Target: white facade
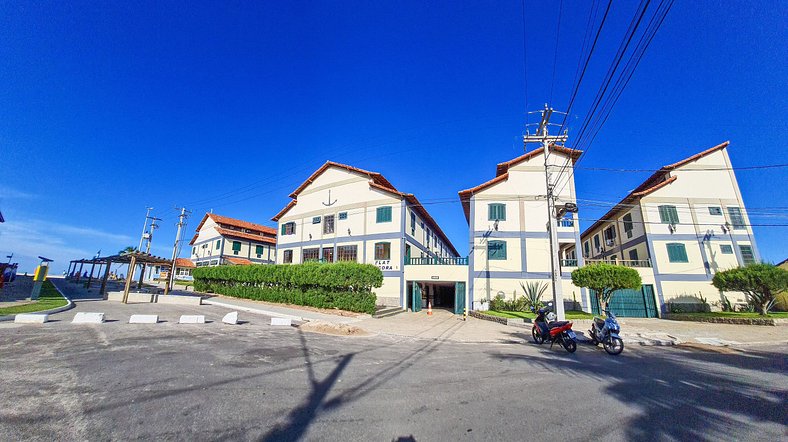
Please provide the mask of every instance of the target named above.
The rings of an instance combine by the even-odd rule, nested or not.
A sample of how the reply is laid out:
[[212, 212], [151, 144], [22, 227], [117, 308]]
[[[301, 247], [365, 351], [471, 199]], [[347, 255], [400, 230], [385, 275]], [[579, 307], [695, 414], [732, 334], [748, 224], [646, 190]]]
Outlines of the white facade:
[[404, 276], [406, 263], [412, 258], [457, 257], [456, 250], [427, 212], [413, 195], [400, 192], [381, 175], [329, 161], [314, 173], [304, 184], [291, 194], [293, 201], [272, 219], [280, 225], [276, 260], [277, 264], [300, 263], [311, 260], [330, 262], [346, 260], [377, 265], [382, 270], [384, 277], [383, 287], [375, 290], [379, 304], [407, 307], [407, 289]]
[[190, 258], [197, 267], [230, 264], [271, 264], [275, 262], [276, 254], [276, 231], [272, 228], [236, 219], [208, 213], [204, 217], [198, 227], [197, 232], [190, 242], [191, 252]]
[[[470, 248], [468, 276], [470, 303], [493, 299], [497, 296], [513, 299], [524, 294], [521, 283], [535, 281], [549, 286], [545, 298], [552, 297], [551, 266], [546, 195], [544, 148], [539, 148], [498, 166], [496, 179], [459, 193], [468, 219]], [[574, 183], [571, 172], [573, 163], [581, 152], [555, 145], [548, 156], [548, 163], [556, 171], [561, 167], [567, 167], [555, 187], [558, 204], [575, 201]], [[573, 248], [580, 241], [576, 214], [571, 214], [558, 222], [557, 237], [563, 251]], [[587, 304], [586, 291], [572, 286], [570, 273], [578, 264], [575, 259], [564, 259], [562, 271], [563, 295], [565, 300], [575, 300], [585, 308]]]
[[[720, 292], [710, 284], [715, 272], [761, 261], [749, 220], [727, 151], [728, 141], [677, 163], [663, 167], [623, 200], [612, 210], [583, 233], [581, 251], [587, 260], [603, 260], [637, 268], [644, 278], [644, 284], [653, 284], [659, 304], [664, 308], [665, 302], [697, 302], [700, 294], [711, 302], [720, 300]], [[732, 302], [746, 302], [742, 293], [725, 293]]]

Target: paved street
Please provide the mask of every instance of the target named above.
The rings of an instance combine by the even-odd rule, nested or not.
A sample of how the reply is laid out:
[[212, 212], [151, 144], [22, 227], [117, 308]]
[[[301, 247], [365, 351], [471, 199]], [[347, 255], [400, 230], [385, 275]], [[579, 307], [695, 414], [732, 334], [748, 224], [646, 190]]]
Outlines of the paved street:
[[[484, 344], [448, 342], [460, 325], [448, 328], [437, 340], [387, 335], [348, 338], [302, 332], [294, 327], [274, 328], [263, 315], [241, 314], [246, 323], [234, 327], [217, 321], [226, 310], [210, 306], [188, 307], [149, 305], [111, 306], [108, 324], [79, 326], [68, 323], [78, 309], [54, 315], [55, 322], [39, 325], [0, 324], [0, 440], [98, 440], [117, 439], [196, 440], [413, 440], [517, 440], [548, 436], [572, 441], [603, 437], [615, 440], [699, 439], [704, 440], [778, 440], [786, 435], [788, 390], [786, 347], [748, 348], [746, 352], [725, 348], [706, 351], [677, 348], [630, 347], [619, 357], [610, 357], [600, 349], [582, 345], [573, 356], [561, 349], [519, 344]], [[127, 325], [128, 314], [155, 307], [167, 322], [154, 325]], [[180, 325], [174, 322], [180, 310], [200, 311], [215, 322], [202, 325]], [[77, 308], [85, 310], [100, 305], [82, 301]]]

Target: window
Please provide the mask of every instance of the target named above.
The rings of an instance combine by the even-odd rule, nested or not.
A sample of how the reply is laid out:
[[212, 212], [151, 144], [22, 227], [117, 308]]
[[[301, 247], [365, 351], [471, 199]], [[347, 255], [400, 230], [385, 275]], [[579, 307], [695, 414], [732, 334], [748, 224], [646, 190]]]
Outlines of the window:
[[488, 220], [492, 221], [501, 220], [501, 221], [506, 220], [506, 208], [505, 204], [499, 203], [492, 203], [488, 205]]
[[293, 251], [291, 250], [284, 250], [283, 253], [283, 263], [292, 263], [293, 257]]
[[334, 215], [327, 215], [323, 217], [323, 233], [326, 234], [333, 234], [334, 232], [334, 219], [335, 221]]
[[755, 261], [753, 250], [750, 245], [739, 245], [739, 249], [741, 254], [742, 259], [745, 265], [753, 264]]
[[196, 245], [194, 248], [193, 246], [192, 253], [194, 255], [198, 254], [197, 253], [196, 251], [197, 251]]
[[334, 261], [334, 251], [333, 247], [322, 248], [322, 254], [323, 262], [325, 262], [330, 263]]
[[321, 217], [319, 216], [317, 216], [312, 218], [312, 224], [319, 224], [321, 221]]
[[590, 245], [588, 241], [585, 241], [584, 244], [584, 255], [585, 257], [589, 257], [590, 255]]
[[622, 218], [623, 224], [623, 228], [626, 234], [627, 238], [632, 238], [633, 224], [632, 220], [632, 216], [631, 214], [627, 214]]
[[633, 261], [637, 261], [639, 258], [638, 259], [638, 254], [636, 249], [635, 249], [628, 251], [629, 259], [629, 260]]
[[488, 259], [493, 260], [506, 260], [506, 242], [504, 241], [494, 240], [496, 241], [488, 241]]
[[262, 255], [264, 251], [264, 247], [261, 245], [256, 245], [255, 248], [257, 258], [261, 258]]
[[295, 234], [296, 228], [295, 223], [293, 222], [289, 222], [281, 225], [281, 234], [284, 235], [291, 235]]
[[431, 239], [431, 232], [428, 230], [425, 231], [426, 235], [426, 240], [425, 242], [427, 247], [429, 247]]
[[727, 244], [723, 244], [719, 246], [722, 254], [733, 254], [733, 249], [731, 245]]
[[218, 250], [220, 249], [221, 245], [221, 240], [217, 240], [216, 242], [215, 249]]
[[390, 258], [391, 246], [389, 242], [380, 242], [375, 244], [375, 260], [389, 260]]
[[666, 224], [675, 224], [679, 223], [679, 220], [677, 212], [676, 206], [670, 205], [660, 205], [659, 210], [661, 223]]
[[408, 244], [406, 244], [405, 249], [405, 262], [408, 263], [411, 257], [411, 246]]
[[611, 227], [606, 228], [603, 233], [606, 241], [606, 244], [611, 245], [613, 245], [613, 241], [616, 237], [616, 233], [615, 228], [614, 226], [609, 226]]
[[600, 242], [599, 237], [598, 235], [594, 235], [593, 239], [594, 247], [597, 251], [600, 249]]
[[680, 243], [667, 243], [667, 249], [669, 262], [674, 263], [687, 263], [688, 261], [685, 245]]
[[302, 254], [302, 262], [317, 261], [320, 259], [320, 252], [319, 248], [312, 248], [308, 249], [303, 249]]
[[392, 220], [392, 206], [385, 206], [383, 207], [378, 207], [376, 210], [376, 223], [391, 222]]
[[745, 229], [745, 224], [744, 219], [741, 211], [739, 207], [729, 207], [727, 208], [730, 219], [731, 225], [732, 223], [734, 229]]
[[416, 226], [416, 218], [415, 213], [411, 211], [410, 214], [411, 232], [411, 236], [415, 236]]
[[709, 212], [710, 215], [714, 215], [717, 216], [722, 215], [722, 211], [720, 207], [712, 206], [708, 208]]
[[340, 212], [338, 215], [338, 219], [341, 220], [346, 220], [348, 215], [348, 213], [346, 212]]
[[232, 244], [232, 246], [233, 254], [238, 255], [240, 250], [241, 250], [241, 242], [237, 241], [233, 241]]
[[357, 245], [347, 245], [345, 246], [337, 246], [337, 261], [348, 261], [357, 262]]
[[438, 244], [437, 235], [435, 234], [433, 234], [433, 246], [437, 248]]

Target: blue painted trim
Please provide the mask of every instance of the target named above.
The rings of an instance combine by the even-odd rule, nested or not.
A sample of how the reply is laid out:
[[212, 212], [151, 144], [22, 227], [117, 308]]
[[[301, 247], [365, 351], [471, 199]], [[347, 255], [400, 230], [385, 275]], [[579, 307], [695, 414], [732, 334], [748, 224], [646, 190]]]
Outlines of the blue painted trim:
[[[472, 272], [471, 279], [476, 278], [509, 279], [551, 279], [551, 272], [535, 272], [513, 271], [490, 271], [482, 270], [477, 272]], [[570, 279], [571, 275], [566, 272], [562, 272], [562, 279]]]
[[[396, 232], [389, 233], [385, 233], [353, 236], [344, 236], [335, 238], [337, 243], [344, 242], [372, 241], [381, 240], [396, 240], [400, 238]], [[279, 244], [283, 249], [287, 249], [291, 248], [317, 246], [319, 247], [327, 240], [323, 239], [321, 240], [316, 240]]]
[[[697, 234], [647, 234], [649, 240], [654, 241], [696, 241], [700, 237]], [[750, 241], [749, 235], [734, 234], [732, 235], [713, 235], [708, 238], [709, 241], [729, 241], [733, 240], [746, 241]], [[700, 238], [704, 238], [701, 235]]]
[[[520, 238], [543, 239], [548, 239], [550, 235], [546, 232], [524, 231], [474, 231], [471, 229], [475, 238], [491, 238], [495, 239], [502, 238]], [[572, 232], [558, 232], [558, 239], [575, 239], [575, 234]]]
[[474, 278], [472, 277], [474, 270], [475, 240], [474, 229], [475, 207], [475, 197], [471, 196], [469, 203], [469, 254], [468, 259], [469, 263], [468, 268], [468, 303], [467, 307], [469, 311], [473, 308], [474, 288]]
[[683, 282], [685, 281], [690, 282], [696, 282], [700, 281], [705, 282], [711, 281], [712, 276], [707, 274], [660, 274], [660, 281], [674, 281]]
[[405, 238], [409, 240], [416, 248], [425, 253], [429, 256], [432, 257], [436, 257], [439, 256], [435, 253], [429, 250], [415, 239], [414, 237], [406, 233], [405, 234]]
[[402, 276], [402, 272], [400, 271], [382, 271], [384, 277], [400, 277]]

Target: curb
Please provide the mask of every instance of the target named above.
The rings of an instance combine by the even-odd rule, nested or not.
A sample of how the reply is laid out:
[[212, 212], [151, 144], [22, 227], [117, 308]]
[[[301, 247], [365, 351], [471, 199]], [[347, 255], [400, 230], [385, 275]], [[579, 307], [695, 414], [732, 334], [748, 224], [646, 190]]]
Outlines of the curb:
[[237, 310], [243, 311], [275, 317], [294, 320], [293, 321], [309, 322], [310, 320], [302, 317], [290, 315], [259, 309], [215, 301], [207, 299], [202, 299], [203, 304], [212, 305]]
[[[64, 306], [55, 308], [43, 311], [30, 312], [28, 313], [35, 314], [53, 314], [65, 311], [70, 309], [75, 306], [74, 302], [69, 298], [53, 283], [52, 284], [56, 290], [68, 303]], [[17, 315], [15, 314], [0, 316], [0, 322], [7, 321], [13, 321]]]

